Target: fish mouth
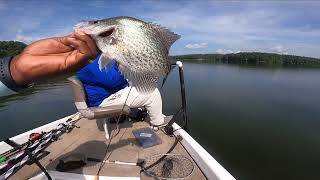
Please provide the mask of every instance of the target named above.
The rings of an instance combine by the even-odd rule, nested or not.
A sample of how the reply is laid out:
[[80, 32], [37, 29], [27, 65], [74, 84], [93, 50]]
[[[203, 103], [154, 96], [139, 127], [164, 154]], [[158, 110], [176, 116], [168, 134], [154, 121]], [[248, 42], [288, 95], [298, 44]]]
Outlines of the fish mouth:
[[99, 33], [98, 34], [99, 37], [105, 38], [110, 36], [114, 33], [115, 29], [115, 27], [112, 27], [107, 30], [103, 31]]
[[93, 35], [104, 38], [108, 37], [112, 35], [116, 29], [115, 26], [107, 27], [107, 29], [101, 30], [103, 28], [100, 26], [95, 24], [99, 23], [98, 22], [98, 20], [94, 20], [90, 21], [82, 21], [76, 24], [73, 29], [75, 30], [73, 31], [82, 31], [86, 33], [86, 34]]
[[73, 29], [76, 31], [83, 30], [85, 30], [87, 27], [88, 26], [90, 25], [90, 21], [81, 21], [75, 25]]

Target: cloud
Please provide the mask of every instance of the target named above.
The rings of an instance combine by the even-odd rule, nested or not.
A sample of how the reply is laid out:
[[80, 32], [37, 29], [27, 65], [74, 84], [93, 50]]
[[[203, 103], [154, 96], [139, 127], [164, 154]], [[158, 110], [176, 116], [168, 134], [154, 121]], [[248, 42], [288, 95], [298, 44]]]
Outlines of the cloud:
[[215, 51], [217, 52], [215, 53], [222, 54], [226, 54], [235, 53], [239, 53], [242, 52], [238, 50], [236, 51], [228, 49], [219, 49]]
[[281, 45], [277, 45], [275, 46], [270, 48], [271, 51], [274, 52], [281, 54], [288, 54], [288, 51]]
[[207, 48], [208, 47], [208, 43], [204, 42], [200, 43], [190, 44], [188, 44], [185, 46], [186, 48], [191, 49], [200, 49]]
[[36, 33], [28, 35], [22, 30], [20, 28], [15, 35], [15, 38], [12, 38], [16, 41], [20, 41], [23, 42], [27, 44], [29, 44], [35, 41], [42, 39], [51, 37], [55, 37], [64, 36], [70, 33], [70, 28], [56, 28], [58, 29], [53, 29], [49, 31], [42, 33]]
[[[286, 53], [308, 56], [320, 57], [320, 26], [318, 18], [320, 15], [320, 2], [312, 1], [305, 2], [271, 1], [273, 2], [257, 1], [232, 1], [228, 2], [222, 1], [140, 1], [138, 3], [135, 1], [112, 1], [105, 3], [101, 1], [85, 2], [79, 1], [75, 2], [67, 1], [48, 1], [28, 3], [23, 3], [15, 1], [0, 1], [0, 16], [7, 17], [0, 19], [1, 28], [0, 35], [0, 39], [20, 39], [26, 41], [36, 40], [38, 38], [59, 35], [64, 35], [72, 30], [72, 26], [78, 21], [83, 19], [102, 18], [124, 15], [136, 17], [144, 20], [148, 22], [155, 22], [167, 27], [182, 36], [170, 49], [170, 54], [205, 53], [210, 53], [220, 49], [224, 53], [229, 51], [236, 52], [235, 50], [244, 51], [252, 51]], [[16, 32], [19, 28], [21, 30], [20, 34]], [[33, 12], [38, 12], [36, 17]], [[283, 49], [276, 47], [281, 45]]]
[[18, 30], [18, 32], [16, 34], [15, 40], [18, 41], [24, 42], [28, 44], [29, 43], [35, 40], [36, 38], [31, 36], [25, 35], [24, 36], [22, 30]]
[[[267, 52], [275, 44], [285, 44], [294, 54], [301, 55], [316, 56], [320, 57], [320, 52], [306, 48], [310, 47], [313, 49], [320, 48], [320, 27], [316, 25], [318, 21], [315, 17], [320, 16], [320, 12], [316, 9], [320, 7], [320, 2], [297, 3], [283, 2], [234, 2], [230, 3], [218, 2], [187, 2], [178, 8], [171, 4], [165, 9], [158, 10], [156, 9], [151, 12], [145, 12], [143, 17], [153, 19], [157, 19], [157, 22], [166, 26], [171, 27], [176, 31], [182, 35], [182, 39], [178, 41], [186, 41], [190, 42], [195, 41], [205, 41], [211, 45], [206, 48], [209, 53], [213, 49], [220, 49], [224, 47], [228, 49], [239, 49], [242, 51], [262, 51]], [[304, 44], [304, 48], [296, 48]], [[286, 51], [281, 52], [286, 54]], [[179, 49], [174, 47], [175, 50]]]

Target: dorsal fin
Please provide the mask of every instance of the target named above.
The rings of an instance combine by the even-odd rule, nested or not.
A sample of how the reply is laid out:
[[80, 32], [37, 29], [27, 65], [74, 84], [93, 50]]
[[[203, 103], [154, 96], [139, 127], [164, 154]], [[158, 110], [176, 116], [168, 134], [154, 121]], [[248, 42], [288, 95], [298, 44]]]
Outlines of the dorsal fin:
[[169, 51], [169, 49], [173, 43], [181, 37], [180, 35], [176, 34], [175, 33], [160, 25], [159, 24], [149, 23], [155, 30], [159, 32], [166, 43], [168, 49]]

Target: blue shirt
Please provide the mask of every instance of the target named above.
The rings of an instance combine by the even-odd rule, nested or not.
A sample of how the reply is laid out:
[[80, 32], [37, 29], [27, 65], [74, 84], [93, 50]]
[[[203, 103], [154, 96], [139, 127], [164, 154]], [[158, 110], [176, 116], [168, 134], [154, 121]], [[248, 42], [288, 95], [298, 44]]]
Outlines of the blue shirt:
[[86, 93], [87, 104], [91, 107], [100, 105], [103, 100], [108, 97], [112, 94], [128, 86], [128, 83], [124, 77], [118, 69], [118, 66], [114, 60], [111, 64], [107, 69], [102, 69], [100, 72], [98, 61], [100, 56], [98, 56], [93, 63], [89, 64], [75, 74], [82, 83], [83, 83], [84, 89]]

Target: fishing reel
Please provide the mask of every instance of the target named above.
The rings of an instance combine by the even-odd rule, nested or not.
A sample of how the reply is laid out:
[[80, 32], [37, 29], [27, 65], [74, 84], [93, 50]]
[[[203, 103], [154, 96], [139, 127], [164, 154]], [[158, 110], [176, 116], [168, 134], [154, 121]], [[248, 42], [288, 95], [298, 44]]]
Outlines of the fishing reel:
[[174, 128], [171, 126], [173, 125], [168, 125], [164, 127], [165, 132], [166, 134], [171, 136], [172, 134], [173, 136]]

